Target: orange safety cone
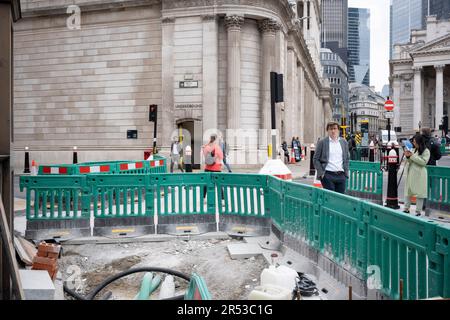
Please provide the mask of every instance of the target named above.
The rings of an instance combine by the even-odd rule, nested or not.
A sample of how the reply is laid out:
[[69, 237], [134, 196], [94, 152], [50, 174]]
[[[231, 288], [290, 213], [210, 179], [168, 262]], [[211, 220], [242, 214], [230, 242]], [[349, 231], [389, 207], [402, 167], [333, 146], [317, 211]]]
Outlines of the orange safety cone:
[[295, 158], [295, 153], [293, 148], [291, 151], [290, 164], [294, 164], [296, 163]]
[[314, 185], [314, 187], [323, 188], [323, 187], [320, 180], [317, 177], [317, 171], [316, 171], [314, 179], [313, 187]]

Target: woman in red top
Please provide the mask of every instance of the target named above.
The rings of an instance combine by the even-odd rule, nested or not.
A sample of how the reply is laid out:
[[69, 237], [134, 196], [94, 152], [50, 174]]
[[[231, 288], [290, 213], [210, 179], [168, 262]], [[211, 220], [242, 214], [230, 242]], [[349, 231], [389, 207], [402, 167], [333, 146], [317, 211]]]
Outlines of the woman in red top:
[[216, 135], [211, 135], [209, 143], [203, 146], [203, 154], [206, 160], [207, 157], [209, 153], [213, 151], [214, 158], [215, 160], [213, 164], [206, 164], [205, 160], [205, 172], [220, 172], [222, 171], [222, 167], [223, 153], [220, 147], [217, 145], [216, 140]]
[[[205, 160], [205, 167], [204, 171], [207, 172], [221, 172], [222, 168], [223, 153], [221, 149], [217, 144], [215, 141], [216, 141], [216, 137], [215, 135], [211, 135], [209, 143], [203, 146], [203, 153]], [[211, 153], [209, 152], [213, 152], [214, 158], [214, 163], [212, 164], [208, 164], [206, 163], [208, 158], [209, 158], [208, 153]], [[205, 185], [203, 192], [203, 198], [205, 199], [207, 192], [207, 188]], [[223, 192], [221, 197], [223, 198]]]

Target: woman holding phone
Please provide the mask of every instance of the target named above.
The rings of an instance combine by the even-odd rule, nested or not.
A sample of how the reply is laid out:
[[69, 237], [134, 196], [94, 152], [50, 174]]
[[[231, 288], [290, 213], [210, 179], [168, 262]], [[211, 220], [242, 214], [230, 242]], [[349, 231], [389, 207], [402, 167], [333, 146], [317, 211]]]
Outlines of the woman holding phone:
[[413, 149], [405, 148], [406, 165], [405, 202], [404, 213], [410, 213], [411, 197], [416, 195], [416, 216], [420, 216], [422, 213], [424, 201], [427, 197], [427, 170], [426, 165], [430, 157], [430, 151], [426, 148], [425, 141], [422, 135], [417, 134], [412, 138]]

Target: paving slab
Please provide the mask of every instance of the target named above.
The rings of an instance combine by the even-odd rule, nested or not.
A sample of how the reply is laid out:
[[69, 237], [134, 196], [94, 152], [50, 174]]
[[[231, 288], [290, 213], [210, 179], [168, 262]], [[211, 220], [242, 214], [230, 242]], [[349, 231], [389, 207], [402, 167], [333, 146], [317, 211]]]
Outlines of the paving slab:
[[55, 296], [55, 287], [49, 275], [48, 271], [44, 270], [27, 270], [23, 269], [19, 270], [22, 286], [25, 296], [25, 300], [54, 300]]
[[245, 259], [253, 257], [262, 254], [263, 252], [262, 248], [257, 244], [251, 243], [245, 243], [243, 244], [231, 244], [227, 246], [231, 259]]

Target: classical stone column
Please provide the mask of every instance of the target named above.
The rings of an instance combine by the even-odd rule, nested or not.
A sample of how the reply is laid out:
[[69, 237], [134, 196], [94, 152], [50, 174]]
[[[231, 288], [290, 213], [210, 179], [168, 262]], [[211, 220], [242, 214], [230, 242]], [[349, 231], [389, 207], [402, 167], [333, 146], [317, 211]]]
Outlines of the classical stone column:
[[437, 65], [435, 66], [436, 72], [436, 99], [435, 120], [435, 128], [438, 132], [439, 130], [439, 126], [441, 122], [443, 115], [443, 109], [444, 97], [443, 90], [444, 92], [443, 81], [443, 73], [445, 66], [446, 65]]
[[170, 140], [170, 136], [172, 132], [176, 127], [174, 116], [174, 55], [173, 51], [174, 43], [174, 26], [175, 18], [163, 18], [162, 21], [162, 108], [158, 108], [161, 115], [161, 121], [158, 120], [158, 123], [161, 123], [161, 139], [158, 143], [169, 150], [171, 141]]
[[300, 140], [303, 144], [305, 136], [304, 131], [304, 121], [305, 99], [305, 84], [304, 71], [303, 67], [299, 61], [297, 62], [298, 74], [298, 97], [297, 120], [297, 125], [293, 127], [295, 128], [299, 131], [300, 135]]
[[262, 71], [262, 115], [261, 128], [267, 130], [271, 130], [271, 107], [270, 84], [270, 72], [275, 71], [275, 46], [276, 32], [280, 29], [280, 25], [275, 20], [269, 19], [266, 19], [259, 21], [259, 28], [262, 33], [263, 60]]
[[244, 17], [236, 15], [225, 16], [225, 25], [227, 29], [227, 98], [227, 129], [237, 129], [240, 127], [241, 83], [241, 27], [244, 22]]
[[400, 115], [401, 117], [400, 110], [400, 79], [399, 75], [393, 75], [393, 96], [392, 98], [395, 106], [394, 109], [394, 118], [393, 122], [394, 127], [399, 127], [400, 125]]
[[296, 112], [295, 98], [296, 94], [296, 79], [297, 61], [293, 47], [288, 46], [287, 57], [287, 71], [285, 89], [285, 112], [284, 110], [285, 119], [283, 119], [285, 124], [285, 133], [286, 139], [290, 141], [293, 135], [298, 135], [298, 132], [294, 131]]
[[203, 113], [203, 130], [204, 132], [209, 129], [218, 129], [218, 18], [214, 15], [207, 15], [202, 17], [203, 19], [203, 73], [202, 90], [203, 98], [203, 110], [208, 111]]
[[413, 130], [418, 131], [419, 131], [419, 122], [422, 122], [422, 78], [421, 73], [422, 67], [415, 67], [413, 68], [414, 72], [414, 93], [413, 122], [412, 126]]

